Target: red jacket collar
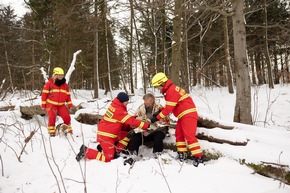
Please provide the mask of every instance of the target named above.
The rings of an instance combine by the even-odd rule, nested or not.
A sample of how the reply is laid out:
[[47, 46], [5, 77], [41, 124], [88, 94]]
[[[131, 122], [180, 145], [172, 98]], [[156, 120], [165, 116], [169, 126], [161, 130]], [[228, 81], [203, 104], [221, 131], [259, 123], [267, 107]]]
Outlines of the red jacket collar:
[[165, 84], [165, 86], [161, 89], [163, 90], [161, 90], [163, 94], [166, 93], [166, 92], [169, 88], [172, 84], [173, 85], [172, 81], [169, 79], [168, 79]]

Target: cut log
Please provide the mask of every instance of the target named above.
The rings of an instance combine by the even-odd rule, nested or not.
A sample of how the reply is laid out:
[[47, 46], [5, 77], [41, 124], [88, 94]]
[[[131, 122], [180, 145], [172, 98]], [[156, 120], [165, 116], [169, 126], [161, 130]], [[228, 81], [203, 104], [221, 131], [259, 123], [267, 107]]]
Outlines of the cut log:
[[42, 109], [40, 105], [37, 105], [33, 106], [20, 106], [21, 118], [25, 119], [26, 120], [33, 119], [31, 118], [35, 115], [39, 115], [44, 116], [45, 114], [44, 110]]
[[102, 115], [94, 114], [84, 113], [80, 113], [77, 118], [75, 118], [78, 122], [86, 124], [93, 125], [98, 124], [103, 117]]

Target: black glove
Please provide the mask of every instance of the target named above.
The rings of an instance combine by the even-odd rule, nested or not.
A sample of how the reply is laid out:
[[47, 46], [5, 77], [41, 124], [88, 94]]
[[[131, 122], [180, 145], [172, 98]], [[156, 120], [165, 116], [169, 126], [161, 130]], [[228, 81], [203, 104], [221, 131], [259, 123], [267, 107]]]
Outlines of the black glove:
[[156, 111], [153, 115], [153, 117], [155, 117], [162, 111], [160, 110]]
[[151, 123], [154, 123], [159, 120], [155, 117], [157, 116], [153, 117], [151, 120]]

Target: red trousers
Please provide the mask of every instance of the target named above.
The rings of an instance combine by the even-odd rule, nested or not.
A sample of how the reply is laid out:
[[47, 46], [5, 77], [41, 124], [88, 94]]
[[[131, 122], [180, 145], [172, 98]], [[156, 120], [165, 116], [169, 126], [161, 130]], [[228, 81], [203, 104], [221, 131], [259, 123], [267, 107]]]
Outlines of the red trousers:
[[[178, 119], [175, 132], [176, 140], [177, 151], [180, 152], [187, 152], [187, 146], [192, 155], [197, 157], [201, 157], [202, 155], [202, 151], [199, 144], [197, 139], [196, 136], [197, 123], [197, 119], [193, 117], [184, 115], [186, 116], [179, 119]], [[187, 145], [186, 143], [187, 141]]]
[[100, 152], [97, 150], [89, 148], [87, 148], [85, 155], [86, 158], [89, 159], [96, 159], [100, 161], [106, 162], [110, 162], [113, 158], [114, 159], [115, 152], [120, 152], [128, 145], [129, 139], [127, 136], [128, 132], [124, 131], [121, 131], [118, 136], [117, 138], [112, 138], [98, 135], [97, 138], [97, 140], [100, 144], [102, 148], [102, 152]]
[[71, 133], [72, 133], [71, 120], [71, 118], [68, 110], [66, 106], [64, 105], [59, 106], [50, 104], [47, 104], [46, 111], [47, 111], [48, 119], [48, 133], [51, 134], [55, 134], [55, 128], [56, 116], [59, 115], [63, 120], [64, 124], [68, 125], [68, 132]]

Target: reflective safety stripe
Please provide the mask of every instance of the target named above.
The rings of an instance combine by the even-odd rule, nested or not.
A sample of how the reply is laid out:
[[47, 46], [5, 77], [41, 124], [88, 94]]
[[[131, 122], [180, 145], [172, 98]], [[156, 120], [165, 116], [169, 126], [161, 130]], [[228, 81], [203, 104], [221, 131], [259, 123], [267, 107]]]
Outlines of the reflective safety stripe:
[[182, 146], [186, 145], [186, 142], [176, 142], [177, 147], [178, 146]]
[[56, 102], [49, 99], [47, 99], [47, 102], [54, 105], [60, 105], [58, 106], [63, 105], [66, 103], [64, 102]]
[[183, 95], [179, 100], [180, 101], [184, 100], [184, 99], [189, 97], [189, 95], [187, 94]]
[[98, 136], [99, 135], [108, 137], [113, 138], [117, 138], [117, 135], [105, 132], [99, 131], [97, 131]]
[[100, 161], [106, 162], [105, 161], [105, 156], [100, 152], [98, 152], [96, 159]]
[[66, 91], [68, 90], [58, 89], [53, 89], [49, 91], [51, 92], [49, 93], [56, 92], [57, 93], [58, 92], [63, 93], [67, 93], [65, 94], [70, 93]]
[[41, 92], [45, 93], [49, 93], [49, 90], [44, 90]]
[[42, 104], [46, 104], [46, 101], [42, 101]]
[[119, 141], [119, 143], [123, 144], [125, 146], [129, 145], [128, 144], [129, 139], [127, 137], [125, 138], [124, 139]]
[[181, 148], [177, 147], [177, 151], [180, 152], [187, 152], [187, 148]]
[[195, 147], [199, 147], [200, 146], [199, 143], [194, 143], [187, 146], [190, 148], [190, 149]]
[[189, 113], [196, 112], [196, 108], [190, 108], [192, 109], [188, 109], [179, 114], [177, 117], [180, 118]]
[[109, 122], [115, 123], [119, 121], [115, 119], [113, 119], [105, 116], [103, 117], [104, 119], [105, 120]]
[[176, 106], [177, 102], [174, 102], [166, 101], [166, 105], [172, 106]]
[[139, 128], [143, 128], [144, 124], [144, 122], [141, 122], [139, 126], [137, 127]]
[[160, 114], [159, 114], [161, 118], [165, 118], [166, 117], [161, 111]]
[[202, 150], [200, 149], [196, 150], [192, 150], [191, 153], [194, 155], [202, 153]]
[[130, 115], [126, 115], [121, 121], [121, 123], [127, 122], [125, 121], [128, 120], [131, 116]]
[[55, 133], [55, 126], [48, 126], [48, 133], [50, 134], [51, 133]]

